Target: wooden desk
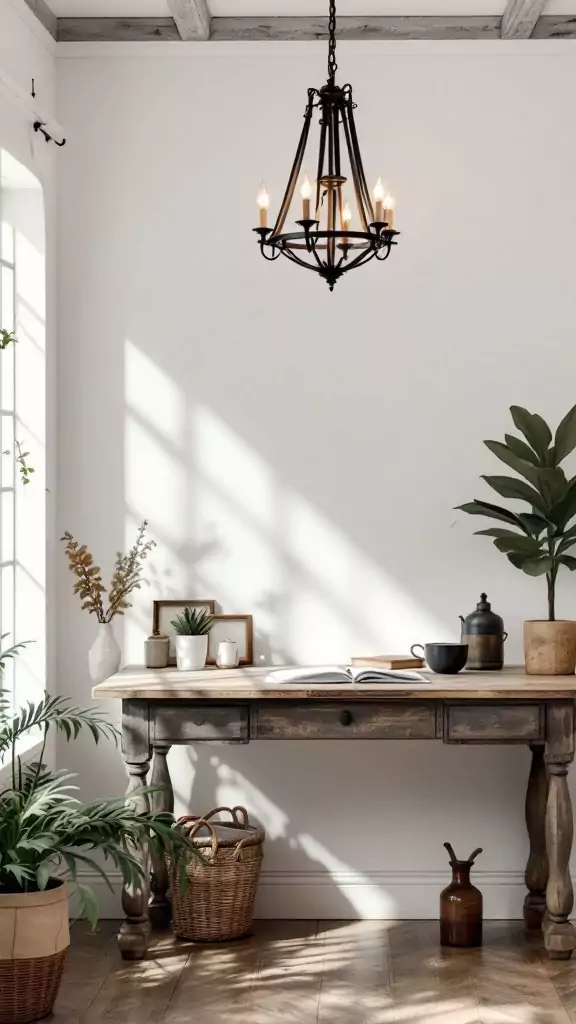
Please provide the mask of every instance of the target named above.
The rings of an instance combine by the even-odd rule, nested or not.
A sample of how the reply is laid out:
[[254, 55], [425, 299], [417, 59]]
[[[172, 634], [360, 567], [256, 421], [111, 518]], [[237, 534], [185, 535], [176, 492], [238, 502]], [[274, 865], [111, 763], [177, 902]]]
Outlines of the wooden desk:
[[[430, 683], [373, 686], [306, 684], [278, 688], [264, 682], [270, 668], [183, 672], [129, 667], [94, 688], [94, 697], [122, 699], [122, 751], [130, 779], [128, 789], [130, 795], [147, 783], [152, 758], [151, 784], [165, 787], [151, 798], [153, 810], [173, 810], [174, 800], [166, 756], [172, 745], [211, 742], [247, 743], [253, 740], [329, 739], [441, 739], [444, 743], [527, 744], [533, 752], [526, 799], [526, 821], [531, 849], [525, 874], [528, 891], [524, 904], [525, 925], [531, 930], [543, 929], [545, 946], [553, 959], [568, 959], [576, 945], [576, 932], [568, 919], [574, 903], [569, 864], [573, 835], [572, 810], [566, 775], [574, 756], [574, 708], [576, 677], [528, 677], [519, 668], [490, 673], [465, 672], [455, 676], [429, 675]], [[146, 953], [151, 924], [166, 924], [170, 916], [167, 873], [163, 863], [152, 864], [151, 905], [147, 886], [123, 894], [123, 906], [126, 917], [118, 937], [124, 959], [141, 959]], [[143, 812], [150, 808], [147, 794], [135, 797]]]

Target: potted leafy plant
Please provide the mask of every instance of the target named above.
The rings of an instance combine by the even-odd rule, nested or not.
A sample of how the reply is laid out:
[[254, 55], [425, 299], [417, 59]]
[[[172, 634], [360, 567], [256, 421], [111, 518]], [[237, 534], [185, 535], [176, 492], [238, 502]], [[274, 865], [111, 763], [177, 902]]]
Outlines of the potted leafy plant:
[[155, 540], [144, 541], [148, 523], [144, 521], [139, 529], [135, 543], [127, 554], [117, 553], [112, 580], [108, 595], [108, 607], [104, 608], [103, 595], [108, 592], [103, 583], [101, 569], [94, 561], [93, 556], [85, 544], [80, 545], [68, 530], [61, 539], [66, 545], [65, 550], [70, 570], [76, 578], [74, 590], [82, 602], [81, 608], [96, 616], [99, 626], [99, 632], [89, 652], [88, 659], [91, 679], [96, 685], [119, 670], [121, 651], [110, 624], [116, 616], [122, 616], [131, 605], [128, 598], [133, 591], [141, 588], [144, 561], [155, 546]]
[[193, 609], [186, 607], [183, 613], [178, 615], [171, 623], [176, 634], [175, 642], [176, 650], [177, 668], [182, 671], [199, 670], [205, 667], [208, 651], [208, 636], [213, 624], [213, 617], [206, 611]]
[[483, 475], [483, 480], [502, 497], [523, 503], [528, 510], [516, 511], [479, 499], [457, 507], [472, 515], [485, 516], [503, 524], [475, 532], [492, 538], [497, 549], [505, 554], [512, 565], [529, 575], [546, 577], [549, 619], [524, 622], [525, 665], [528, 674], [574, 674], [576, 662], [576, 622], [556, 619], [556, 581], [560, 568], [576, 569], [576, 557], [568, 553], [576, 542], [576, 477], [568, 478], [560, 465], [576, 447], [576, 405], [569, 411], [559, 425], [554, 436], [542, 417], [518, 406], [512, 406], [510, 410], [514, 424], [524, 438], [506, 433], [504, 442], [488, 440], [484, 442], [491, 452], [519, 475]]
[[[116, 730], [96, 711], [76, 708], [61, 696], [49, 696], [14, 713], [6, 692], [0, 690], [0, 763], [9, 756], [10, 779], [0, 791], [0, 1024], [24, 1024], [50, 1014], [59, 988], [69, 941], [67, 884], [62, 871], [66, 870], [76, 887], [85, 916], [95, 925], [99, 910], [91, 890], [77, 882], [77, 869], [87, 867], [97, 872], [111, 889], [106, 872], [94, 855], [100, 854], [120, 871], [125, 884], [138, 888], [144, 871], [132, 850], [146, 842], [158, 856], [176, 858], [185, 850], [197, 857], [196, 848], [173, 826], [174, 818], [170, 813], [138, 814], [124, 796], [84, 805], [74, 796], [73, 775], [48, 770], [42, 761], [49, 729], [59, 730], [68, 741], [87, 731], [97, 743], [103, 737], [116, 739]], [[33, 729], [42, 736], [42, 748], [38, 763], [23, 765], [17, 753], [19, 739]], [[20, 644], [0, 654], [0, 678], [7, 663], [24, 645]]]

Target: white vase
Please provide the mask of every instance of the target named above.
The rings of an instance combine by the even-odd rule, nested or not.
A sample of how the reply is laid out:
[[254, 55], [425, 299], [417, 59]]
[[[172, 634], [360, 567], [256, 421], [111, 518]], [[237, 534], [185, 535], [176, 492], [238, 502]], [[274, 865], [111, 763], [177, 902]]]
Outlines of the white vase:
[[206, 663], [208, 651], [208, 634], [203, 635], [177, 635], [175, 638], [177, 666], [178, 670], [183, 671], [194, 671], [203, 669]]
[[115, 637], [110, 623], [100, 623], [98, 629], [98, 634], [88, 654], [88, 660], [91, 679], [95, 685], [100, 683], [116, 673], [120, 665], [121, 651]]

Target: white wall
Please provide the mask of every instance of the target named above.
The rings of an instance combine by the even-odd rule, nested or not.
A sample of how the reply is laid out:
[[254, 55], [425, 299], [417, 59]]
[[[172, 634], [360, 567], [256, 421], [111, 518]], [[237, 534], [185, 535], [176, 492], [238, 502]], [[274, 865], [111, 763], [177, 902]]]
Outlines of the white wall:
[[[508, 662], [520, 661], [522, 619], [545, 614], [544, 585], [515, 571], [452, 507], [484, 492], [477, 476], [496, 467], [480, 442], [508, 430], [508, 405], [524, 404], [556, 422], [576, 399], [574, 252], [576, 143], [570, 128], [576, 84], [576, 51], [571, 44], [474, 45], [348, 44], [339, 52], [342, 79], [355, 83], [361, 141], [370, 178], [382, 173], [397, 195], [400, 246], [389, 262], [343, 278], [332, 296], [322, 281], [285, 263], [264, 264], [250, 230], [256, 221], [255, 194], [262, 176], [278, 201], [300, 130], [307, 86], [324, 81], [324, 47], [291, 45], [60, 47], [58, 114], [74, 140], [61, 156], [59, 228], [59, 523], [90, 545], [108, 572], [114, 554], [145, 516], [159, 545], [150, 568], [152, 584], [125, 625], [125, 659], [140, 662], [154, 595], [216, 597], [226, 609], [255, 613], [258, 654], [278, 662], [332, 660], [380, 650], [406, 650], [412, 642], [458, 638], [458, 614], [470, 611], [484, 588], [509, 629]], [[440, 885], [447, 873], [444, 839], [462, 853], [484, 846], [478, 869], [492, 917], [519, 913], [526, 854], [522, 809], [529, 756], [525, 748], [463, 749], [436, 743], [308, 743], [174, 749], [170, 759], [179, 806], [201, 811], [220, 802], [244, 802], [267, 826], [269, 839], [261, 913], [435, 916]], [[86, 655], [95, 624], [78, 610], [62, 558], [58, 590], [60, 688], [82, 703], [90, 699]], [[125, 783], [120, 758], [78, 744], [65, 753], [68, 766], [81, 772], [86, 796], [120, 791]], [[561, 585], [560, 615], [576, 617], [576, 588], [569, 577]]]

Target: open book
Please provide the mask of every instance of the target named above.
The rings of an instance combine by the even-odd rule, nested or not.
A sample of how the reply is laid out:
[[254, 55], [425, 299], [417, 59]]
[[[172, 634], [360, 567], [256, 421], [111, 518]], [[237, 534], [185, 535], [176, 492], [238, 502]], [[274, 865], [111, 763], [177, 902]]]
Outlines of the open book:
[[347, 684], [426, 683], [430, 682], [425, 676], [413, 671], [397, 671], [372, 667], [338, 666], [312, 666], [281, 669], [272, 671], [265, 677], [265, 682], [280, 686], [286, 684], [298, 684], [305, 685], [309, 683], [334, 684]]

